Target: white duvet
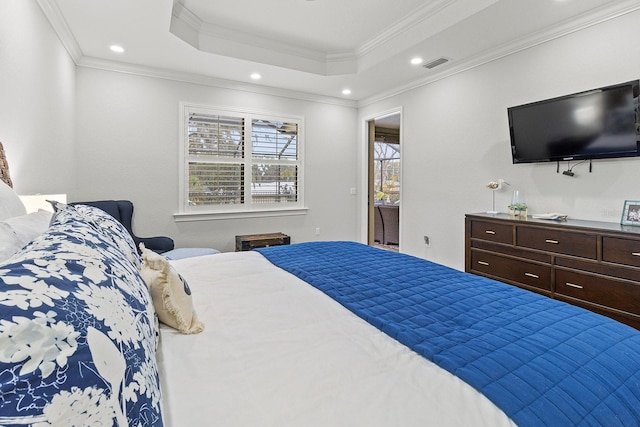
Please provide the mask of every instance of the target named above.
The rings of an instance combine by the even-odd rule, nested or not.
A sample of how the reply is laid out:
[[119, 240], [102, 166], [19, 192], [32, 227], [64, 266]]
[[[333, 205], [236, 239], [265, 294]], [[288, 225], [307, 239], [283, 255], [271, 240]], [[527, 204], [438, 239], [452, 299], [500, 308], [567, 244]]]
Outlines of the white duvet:
[[507, 416], [485, 397], [456, 377], [423, 358], [362, 320], [322, 293], [290, 274], [274, 266], [257, 252], [235, 252], [177, 260], [171, 262], [190, 285], [197, 313], [205, 325], [204, 333], [184, 336], [162, 324], [158, 360], [160, 368], [165, 424], [170, 427], [195, 426], [502, 426], [514, 425]]

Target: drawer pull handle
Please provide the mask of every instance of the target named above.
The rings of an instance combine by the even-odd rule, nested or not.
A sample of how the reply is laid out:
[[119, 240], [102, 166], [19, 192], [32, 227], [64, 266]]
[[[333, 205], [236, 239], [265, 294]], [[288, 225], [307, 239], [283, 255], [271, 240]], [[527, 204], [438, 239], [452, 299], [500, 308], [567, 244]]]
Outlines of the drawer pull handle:
[[489, 266], [489, 263], [487, 262], [482, 261], [478, 261], [478, 264], [485, 266]]
[[630, 255], [635, 256], [640, 256], [640, 252], [634, 252]]
[[486, 230], [485, 232], [486, 234], [495, 235], [496, 233], [495, 231], [491, 230]]
[[567, 285], [567, 286], [579, 289], [583, 289], [583, 286], [575, 284], [568, 282], [566, 282], [565, 285]]
[[524, 273], [524, 275], [532, 278], [538, 279], [539, 277], [539, 276], [532, 273]]
[[555, 244], [559, 244], [559, 241], [550, 239], [546, 239], [545, 241], [546, 243]]

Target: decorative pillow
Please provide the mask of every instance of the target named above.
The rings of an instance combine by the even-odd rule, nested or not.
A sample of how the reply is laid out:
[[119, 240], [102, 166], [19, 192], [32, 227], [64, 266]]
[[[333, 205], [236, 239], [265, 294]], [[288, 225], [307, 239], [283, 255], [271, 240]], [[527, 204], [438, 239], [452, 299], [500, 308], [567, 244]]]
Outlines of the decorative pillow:
[[90, 221], [102, 232], [108, 235], [114, 242], [127, 256], [127, 258], [137, 266], [140, 267], [141, 260], [134, 241], [127, 229], [118, 220], [108, 213], [99, 208], [86, 205], [75, 205], [75, 209], [83, 215], [85, 219]]
[[156, 350], [158, 335], [157, 322], [148, 290], [136, 267], [125, 258], [120, 250], [91, 224], [81, 219], [65, 221], [58, 218], [48, 230], [34, 239], [0, 268], [0, 397], [2, 425], [39, 427], [64, 425], [109, 426], [162, 426], [160, 386], [156, 362]]
[[26, 209], [16, 192], [3, 181], [0, 179], [0, 220], [2, 220], [17, 216], [26, 215]]
[[114, 245], [119, 248], [129, 261], [133, 263], [138, 269], [141, 267], [141, 261], [132, 237], [125, 227], [111, 215], [96, 207], [85, 205], [68, 205], [57, 202], [51, 202], [55, 211], [52, 223], [59, 222], [65, 222], [81, 220], [91, 225]]
[[198, 319], [193, 306], [191, 292], [186, 282], [171, 265], [165, 257], [145, 248], [143, 244], [139, 244], [142, 252], [143, 266], [140, 272], [149, 289], [157, 315], [160, 321], [172, 327], [185, 334], [195, 334], [201, 332], [205, 327]]

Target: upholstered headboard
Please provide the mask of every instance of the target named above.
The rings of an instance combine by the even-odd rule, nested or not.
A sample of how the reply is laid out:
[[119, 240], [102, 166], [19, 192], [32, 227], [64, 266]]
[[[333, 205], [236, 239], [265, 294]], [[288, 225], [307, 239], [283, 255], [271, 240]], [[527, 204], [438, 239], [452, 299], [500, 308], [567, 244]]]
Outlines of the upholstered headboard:
[[13, 187], [9, 172], [9, 168], [2, 143], [0, 143], [0, 179], [6, 183], [9, 187]]

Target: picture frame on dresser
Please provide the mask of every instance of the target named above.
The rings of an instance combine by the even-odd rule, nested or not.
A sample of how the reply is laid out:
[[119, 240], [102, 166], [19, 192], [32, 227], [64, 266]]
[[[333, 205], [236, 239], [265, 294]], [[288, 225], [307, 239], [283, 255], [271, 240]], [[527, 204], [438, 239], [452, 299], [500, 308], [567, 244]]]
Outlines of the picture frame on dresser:
[[621, 224], [623, 225], [640, 226], [640, 201], [630, 200], [626, 200], [623, 208], [621, 220]]

